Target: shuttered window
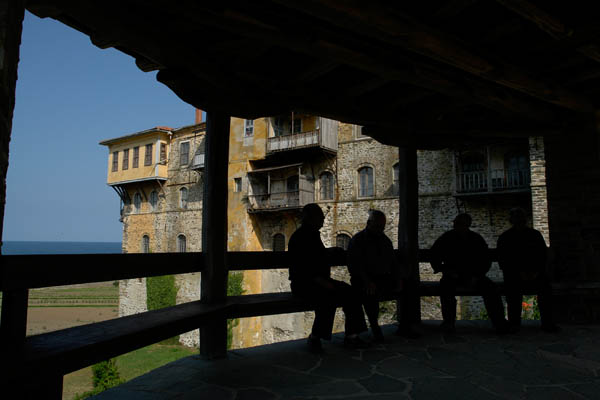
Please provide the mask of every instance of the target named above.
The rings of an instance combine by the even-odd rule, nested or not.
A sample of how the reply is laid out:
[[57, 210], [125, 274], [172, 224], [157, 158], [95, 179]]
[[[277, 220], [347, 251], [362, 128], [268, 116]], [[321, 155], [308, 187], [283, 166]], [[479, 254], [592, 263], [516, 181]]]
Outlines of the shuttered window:
[[330, 172], [325, 172], [320, 175], [319, 183], [320, 185], [320, 200], [333, 200], [333, 195], [334, 187], [333, 174]]
[[118, 171], [118, 152], [113, 152], [112, 155], [112, 172], [114, 172]]
[[183, 209], [187, 208], [188, 200], [188, 189], [184, 187], [180, 189], [180, 208], [184, 208]]
[[278, 233], [273, 236], [273, 251], [285, 251], [285, 237], [282, 233]]
[[142, 253], [150, 253], [150, 239], [148, 235], [144, 235], [142, 239]]
[[254, 130], [254, 120], [247, 120], [246, 118], [245, 123], [245, 129], [244, 134], [246, 137], [251, 136], [253, 136]]
[[142, 198], [140, 194], [139, 193], [135, 193], [134, 198], [134, 211], [135, 213], [139, 213], [141, 210]]
[[399, 170], [399, 163], [396, 163], [393, 167], [393, 195], [398, 196], [399, 194], [399, 181], [400, 177]]
[[158, 201], [158, 195], [156, 191], [152, 191], [150, 194], [149, 200], [151, 207], [152, 211], [154, 211], [157, 209]]
[[160, 146], [160, 162], [162, 163], [166, 163], [167, 160], [167, 156], [166, 152], [167, 152], [165, 143], [161, 143]]
[[186, 166], [189, 164], [189, 160], [190, 142], [182, 142], [180, 145], [180, 166]]
[[359, 171], [359, 197], [374, 197], [373, 167], [366, 167], [362, 167]]
[[123, 156], [122, 169], [124, 170], [128, 170], [129, 164], [129, 149], [125, 149], [123, 152]]
[[153, 148], [153, 144], [147, 144], [145, 147], [145, 154], [144, 165], [147, 166], [151, 166], [153, 157], [152, 156]]
[[177, 251], [181, 253], [187, 252], [186, 251], [186, 236], [182, 234], [181, 234], [177, 236]]
[[137, 146], [133, 148], [133, 153], [132, 168], [138, 168], [139, 164], [139, 146], [138, 148]]
[[350, 240], [351, 239], [349, 235], [345, 234], [338, 234], [336, 237], [336, 246], [342, 248], [347, 251]]

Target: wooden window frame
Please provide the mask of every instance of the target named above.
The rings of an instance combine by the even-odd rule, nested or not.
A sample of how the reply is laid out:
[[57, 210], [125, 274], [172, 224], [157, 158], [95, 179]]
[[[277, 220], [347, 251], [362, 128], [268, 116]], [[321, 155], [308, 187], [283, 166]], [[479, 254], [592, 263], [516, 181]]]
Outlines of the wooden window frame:
[[144, 166], [150, 166], [152, 165], [153, 157], [153, 143], [151, 143], [145, 145], [145, 149]]
[[250, 137], [254, 135], [254, 120], [250, 120], [246, 119], [244, 121], [244, 137]]
[[139, 146], [137, 146], [133, 148], [133, 155], [132, 164], [132, 168], [138, 168], [139, 166]]
[[123, 151], [122, 170], [128, 170], [129, 168], [129, 149], [127, 149], [123, 150]]
[[[364, 165], [359, 168], [357, 172], [358, 174], [358, 198], [371, 198], [375, 197], [375, 170], [373, 166], [368, 165]], [[361, 171], [365, 170], [369, 170], [370, 168], [371, 173], [370, 177], [372, 178], [370, 187], [367, 179], [366, 185], [366, 189], [362, 184], [362, 176]], [[367, 193], [369, 188], [371, 189], [371, 193]]]
[[[183, 167], [187, 167], [190, 163], [190, 152], [191, 148], [190, 141], [181, 141], [179, 145], [179, 151], [180, 149], [179, 155], [180, 167], [185, 168]], [[185, 144], [186, 146], [187, 144], [187, 152], [185, 153], [182, 150]], [[185, 154], [186, 156], [185, 160], [184, 161], [183, 155]]]
[[117, 172], [118, 170], [118, 156], [119, 152], [118, 151], [114, 151], [112, 154], [112, 167], [111, 171], [113, 172]]

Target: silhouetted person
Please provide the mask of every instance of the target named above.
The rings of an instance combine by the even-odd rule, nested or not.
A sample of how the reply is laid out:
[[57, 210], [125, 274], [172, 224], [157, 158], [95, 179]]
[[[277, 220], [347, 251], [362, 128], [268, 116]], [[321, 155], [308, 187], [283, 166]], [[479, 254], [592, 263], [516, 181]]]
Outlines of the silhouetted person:
[[288, 246], [291, 261], [290, 272], [291, 287], [293, 294], [306, 299], [315, 305], [315, 318], [311, 333], [308, 339], [309, 350], [318, 353], [322, 352], [321, 339], [330, 340], [333, 327], [336, 309], [336, 305], [341, 303], [345, 314], [345, 333], [344, 346], [352, 348], [364, 348], [368, 345], [357, 335], [367, 330], [359, 296], [350, 285], [330, 278], [330, 267], [327, 261], [326, 249], [322, 242], [319, 230], [323, 226], [324, 216], [322, 210], [317, 204], [311, 203], [303, 207], [302, 214], [302, 225], [291, 236]]
[[504, 317], [504, 310], [500, 294], [496, 286], [486, 275], [491, 265], [487, 244], [481, 235], [470, 230], [472, 220], [469, 214], [464, 213], [456, 216], [453, 223], [454, 228], [437, 239], [431, 249], [431, 264], [435, 273], [442, 272], [441, 287], [441, 304], [443, 320], [442, 329], [449, 334], [455, 331], [456, 309], [456, 303], [455, 294], [457, 286], [467, 286], [475, 289], [483, 294], [484, 303], [489, 317], [498, 333], [507, 333], [508, 325]]
[[[351, 276], [351, 283], [362, 295], [363, 306], [371, 327], [373, 337], [376, 342], [384, 342], [383, 333], [378, 323], [379, 309], [379, 302], [388, 295], [394, 294], [398, 301], [402, 301], [400, 296], [404, 295], [402, 279], [408, 275], [402, 270], [395, 254], [391, 240], [384, 233], [386, 222], [386, 217], [384, 213], [378, 210], [370, 210], [366, 228], [354, 235], [349, 244], [348, 251], [348, 266]], [[405, 321], [399, 321], [398, 334], [415, 339], [419, 335], [412, 331], [409, 324]]]
[[512, 227], [500, 235], [497, 246], [499, 265], [503, 272], [507, 294], [506, 298], [507, 302], [508, 322], [514, 330], [519, 330], [521, 323], [523, 292], [523, 286], [533, 286], [537, 292], [542, 329], [549, 332], [557, 332], [560, 328], [554, 324], [552, 317], [552, 310], [551, 285], [546, 275], [547, 249], [545, 241], [540, 232], [526, 225], [527, 219], [525, 211], [520, 208], [515, 208], [510, 211], [509, 219]]

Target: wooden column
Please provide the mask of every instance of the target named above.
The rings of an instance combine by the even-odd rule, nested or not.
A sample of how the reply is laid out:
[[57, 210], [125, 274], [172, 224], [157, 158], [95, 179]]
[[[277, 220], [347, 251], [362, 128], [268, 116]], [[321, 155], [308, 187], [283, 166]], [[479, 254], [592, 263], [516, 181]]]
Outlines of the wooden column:
[[[227, 243], [227, 206], [230, 116], [220, 111], [208, 110], [207, 115], [207, 129], [205, 153], [205, 162], [202, 233], [202, 251], [205, 255], [205, 265], [201, 275], [201, 301], [207, 303], [217, 303], [226, 301], [228, 272], [226, 263]], [[226, 318], [209, 323], [200, 328], [200, 354], [206, 359], [226, 358], [227, 331]]]
[[405, 148], [399, 147], [399, 213], [398, 236], [398, 248], [403, 255], [404, 261], [404, 267], [409, 269], [410, 274], [406, 284], [410, 286], [416, 294], [408, 300], [407, 304], [398, 305], [398, 314], [403, 313], [409, 313], [408, 321], [417, 322], [421, 322], [420, 299], [418, 292], [418, 287], [420, 280], [418, 256], [418, 224], [419, 220], [418, 193], [418, 185], [417, 152], [415, 148]]

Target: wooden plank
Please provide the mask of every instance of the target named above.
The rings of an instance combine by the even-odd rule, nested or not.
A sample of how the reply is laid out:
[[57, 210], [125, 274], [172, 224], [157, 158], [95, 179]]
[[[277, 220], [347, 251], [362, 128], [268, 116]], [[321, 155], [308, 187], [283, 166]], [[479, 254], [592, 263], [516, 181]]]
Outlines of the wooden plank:
[[8, 359], [15, 359], [20, 357], [23, 346], [25, 342], [27, 323], [28, 301], [28, 289], [18, 289], [14, 290], [3, 291], [2, 296], [2, 307], [0, 327], [0, 336], [2, 352]]
[[0, 290], [24, 289], [120, 280], [174, 274], [182, 274], [202, 271], [204, 263], [204, 254], [198, 253], [163, 253], [141, 254], [83, 254], [67, 255], [63, 254], [49, 255], [6, 255], [0, 256]]
[[[230, 116], [222, 111], [211, 110], [207, 111], [207, 127], [206, 142], [202, 231], [202, 249], [205, 256], [205, 267], [202, 273], [201, 282], [201, 302], [208, 304], [217, 304], [225, 302], [227, 294], [227, 278], [228, 274], [226, 261], [227, 249], [227, 215], [229, 146]], [[222, 318], [202, 327], [200, 333], [200, 354], [207, 359], [226, 358], [226, 346], [227, 334], [226, 319]]]
[[225, 315], [226, 304], [203, 304], [200, 300], [175, 306], [119, 318], [28, 337], [25, 343], [24, 365], [27, 369], [25, 373], [46, 372], [50, 370], [65, 374], [117, 355], [123, 354], [197, 328], [202, 325]]
[[409, 16], [400, 14], [398, 10], [391, 11], [385, 7], [363, 2], [343, 0], [316, 0], [311, 2], [301, 1], [276, 0], [282, 5], [292, 7], [299, 11], [328, 22], [333, 25], [401, 47], [407, 50], [455, 67], [468, 73], [503, 86], [516, 90], [541, 100], [569, 109], [582, 112], [592, 112], [596, 109], [587, 98], [551, 82], [546, 82], [527, 72], [521, 70], [506, 62], [499, 61], [469, 48], [446, 33], [437, 31], [415, 20]]

